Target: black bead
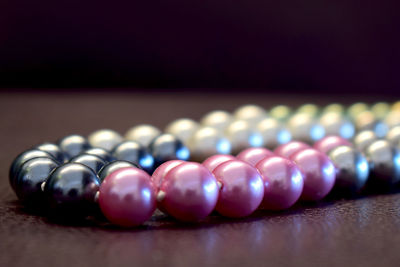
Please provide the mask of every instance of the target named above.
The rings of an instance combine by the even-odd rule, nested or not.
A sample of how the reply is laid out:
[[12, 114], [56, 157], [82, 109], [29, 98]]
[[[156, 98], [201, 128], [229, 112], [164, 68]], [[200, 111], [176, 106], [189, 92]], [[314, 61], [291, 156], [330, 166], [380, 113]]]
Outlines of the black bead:
[[132, 141], [126, 141], [116, 146], [112, 152], [112, 156], [118, 160], [122, 160], [134, 163], [140, 166], [149, 173], [153, 171], [154, 160], [152, 156], [145, 147], [141, 146], [138, 142]]
[[81, 154], [71, 159], [70, 162], [75, 163], [80, 163], [90, 168], [96, 173], [98, 173], [98, 172], [106, 163], [103, 159], [97, 156], [88, 154]]
[[23, 201], [27, 204], [31, 206], [35, 206], [39, 207], [43, 202], [43, 192], [41, 187], [42, 183], [46, 181], [52, 171], [57, 167], [58, 167], [59, 163], [53, 159], [49, 158], [34, 158], [25, 162], [22, 166], [18, 174], [16, 182], [16, 193], [19, 199]]
[[110, 162], [115, 160], [115, 158], [111, 156], [111, 154], [107, 151], [104, 149], [95, 147], [84, 151], [83, 154], [88, 154], [97, 156], [101, 158], [107, 162]]
[[27, 161], [34, 158], [43, 157], [54, 159], [54, 157], [50, 154], [44, 151], [37, 149], [32, 149], [23, 152], [16, 157], [12, 163], [9, 172], [9, 180], [10, 184], [14, 190], [15, 192], [16, 186], [16, 179], [19, 171], [23, 164]]
[[67, 157], [69, 159], [76, 156], [80, 154], [91, 147], [88, 141], [85, 137], [78, 135], [70, 135], [65, 137], [58, 141], [58, 144], [60, 148]]
[[142, 169], [139, 166], [131, 162], [121, 160], [117, 160], [107, 164], [99, 171], [98, 175], [101, 182], [110, 174], [115, 171], [122, 168], [129, 167], [134, 167]]
[[189, 149], [178, 139], [174, 136], [170, 134], [162, 134], [154, 139], [149, 146], [149, 152], [153, 155], [154, 161], [154, 168], [156, 168], [163, 163], [169, 160], [177, 160], [175, 159], [184, 160], [188, 160], [190, 156]]
[[44, 144], [37, 145], [35, 148], [46, 152], [50, 154], [60, 163], [64, 163], [66, 159], [64, 154], [61, 150], [60, 147], [55, 144], [51, 143], [42, 143]]
[[100, 182], [97, 176], [91, 168], [79, 163], [67, 163], [53, 170], [45, 184], [44, 193], [46, 198], [51, 212], [50, 216], [60, 217], [68, 219], [85, 217], [91, 212], [96, 209], [95, 196], [99, 189]]

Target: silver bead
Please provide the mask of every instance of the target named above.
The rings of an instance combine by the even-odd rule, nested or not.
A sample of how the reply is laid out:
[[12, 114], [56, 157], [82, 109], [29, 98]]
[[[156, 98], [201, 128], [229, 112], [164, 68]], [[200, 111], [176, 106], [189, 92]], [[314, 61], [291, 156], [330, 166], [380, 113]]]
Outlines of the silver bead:
[[151, 125], [143, 124], [144, 125], [139, 125], [131, 128], [126, 132], [125, 137], [126, 140], [135, 141], [139, 143], [143, 146], [148, 147], [148, 146], [153, 139], [161, 134], [161, 131], [157, 128]]
[[293, 140], [301, 141], [308, 143], [312, 143], [324, 137], [325, 135], [325, 130], [311, 114], [305, 113], [296, 113], [288, 120], [287, 127], [291, 134]]
[[192, 119], [183, 118], [174, 121], [167, 125], [166, 129], [165, 127], [165, 132], [171, 134], [175, 136], [179, 139], [185, 144], [187, 144], [188, 140], [197, 130], [200, 126], [200, 124]]
[[202, 127], [197, 130], [188, 141], [188, 147], [190, 151], [192, 159], [198, 161], [203, 161], [208, 157], [217, 154], [229, 154], [231, 151], [231, 145], [227, 138], [223, 134], [223, 133], [215, 128], [211, 127]]
[[400, 126], [396, 126], [391, 129], [386, 136], [386, 140], [393, 146], [400, 148]]
[[266, 148], [273, 149], [279, 145], [289, 142], [291, 140], [291, 136], [290, 132], [286, 129], [282, 123], [277, 120], [273, 118], [265, 118], [257, 124], [257, 129], [258, 131], [261, 135], [263, 140], [263, 144]]
[[233, 116], [229, 113], [227, 111], [217, 110], [218, 111], [213, 111], [205, 115], [201, 120], [201, 124], [204, 126], [210, 126], [216, 128], [221, 131], [224, 131], [231, 122], [233, 118]]
[[261, 135], [252, 125], [252, 124], [244, 120], [237, 120], [232, 122], [225, 131], [225, 134], [232, 146], [232, 153], [236, 154], [247, 148], [252, 147], [259, 147], [263, 145], [263, 140]]
[[280, 105], [273, 107], [269, 112], [270, 117], [282, 122], [286, 122], [289, 117], [290, 117], [292, 113], [292, 109], [289, 107], [285, 105]]
[[235, 119], [238, 120], [243, 120], [249, 122], [249, 123], [254, 125], [263, 119], [267, 116], [267, 112], [261, 107], [256, 105], [245, 105], [235, 110], [234, 115]]
[[366, 184], [369, 174], [369, 165], [367, 160], [362, 153], [351, 147], [347, 146], [340, 146], [330, 151], [329, 156], [336, 169], [336, 173], [335, 190], [340, 194], [344, 194], [356, 192], [360, 190]]
[[339, 113], [332, 112], [328, 112], [323, 114], [320, 118], [319, 122], [325, 130], [325, 134], [328, 135], [338, 135], [344, 138], [349, 139], [353, 137], [355, 132], [355, 128], [352, 122], [348, 119]]
[[97, 147], [102, 148], [106, 150], [111, 151], [115, 146], [123, 141], [123, 137], [118, 133], [115, 131], [108, 129], [102, 129], [91, 133], [88, 137], [88, 141], [92, 147]]
[[375, 132], [370, 130], [366, 130], [366, 131], [359, 132], [354, 138], [353, 142], [355, 146], [359, 151], [364, 152], [365, 152], [366, 148], [375, 141], [379, 139], [378, 138], [375, 133]]

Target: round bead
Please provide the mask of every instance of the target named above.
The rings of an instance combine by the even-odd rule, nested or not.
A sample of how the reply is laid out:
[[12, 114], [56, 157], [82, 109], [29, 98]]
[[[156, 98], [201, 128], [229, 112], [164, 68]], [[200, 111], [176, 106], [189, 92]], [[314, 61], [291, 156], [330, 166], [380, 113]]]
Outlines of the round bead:
[[308, 143], [312, 143], [324, 137], [325, 133], [324, 129], [313, 116], [307, 113], [297, 113], [292, 116], [288, 121], [287, 126], [291, 134], [293, 139], [296, 140]]
[[105, 161], [107, 162], [111, 162], [111, 161], [115, 160], [107, 150], [101, 148], [95, 147], [96, 148], [91, 148], [83, 152], [84, 154], [88, 154], [100, 157], [101, 158]]
[[364, 152], [367, 147], [371, 144], [378, 139], [378, 138], [374, 132], [369, 130], [365, 130], [367, 131], [363, 131], [357, 134], [354, 139], [353, 142], [355, 146], [359, 151]]
[[173, 168], [183, 163], [185, 161], [179, 160], [170, 160], [160, 165], [154, 172], [151, 177], [152, 180], [157, 189], [160, 187], [163, 180], [168, 172]]
[[396, 126], [391, 129], [390, 130], [386, 136], [386, 140], [393, 146], [400, 148], [400, 126]]
[[285, 122], [290, 116], [292, 112], [291, 108], [285, 105], [279, 105], [272, 108], [269, 113], [270, 117], [282, 122]]
[[51, 143], [42, 143], [44, 144], [37, 145], [35, 148], [46, 152], [50, 154], [60, 163], [64, 163], [66, 159], [64, 154], [61, 150], [60, 147], [55, 144]]
[[29, 160], [34, 158], [45, 157], [53, 159], [55, 158], [50, 154], [44, 151], [36, 149], [32, 149], [23, 152], [16, 157], [12, 163], [9, 172], [9, 180], [10, 184], [15, 191], [16, 187], [16, 181], [19, 171], [23, 164]]
[[330, 113], [343, 114], [345, 111], [345, 109], [343, 105], [337, 103], [333, 103], [326, 106], [325, 107], [322, 112], [323, 113]]
[[260, 161], [256, 166], [260, 173], [263, 179], [264, 191], [264, 197], [261, 206], [262, 208], [270, 210], [280, 210], [289, 208], [298, 200], [302, 193], [304, 183], [304, 179], [301, 171], [295, 163], [285, 158], [277, 156], [271, 156]]
[[113, 172], [122, 168], [131, 167], [141, 168], [139, 166], [131, 162], [121, 160], [117, 160], [112, 162], [111, 162], [103, 166], [103, 167], [98, 173], [98, 175], [101, 183], [105, 178]]
[[386, 116], [389, 111], [390, 113], [390, 106], [388, 103], [384, 102], [378, 102], [371, 106], [371, 110], [378, 119], [384, 119]]
[[274, 150], [274, 154], [281, 157], [288, 158], [293, 154], [301, 150], [303, 150], [311, 147], [309, 145], [302, 142], [296, 141], [292, 141], [288, 143], [281, 145]]
[[182, 118], [184, 119], [178, 119], [171, 123], [165, 128], [165, 132], [173, 135], [179, 139], [186, 145], [188, 141], [191, 136], [196, 132], [199, 127], [199, 123], [198, 123], [194, 120]]
[[99, 179], [92, 169], [80, 163], [67, 163], [57, 168], [51, 173], [44, 186], [44, 192], [53, 215], [64, 217], [69, 219], [74, 218], [81, 218], [87, 216], [91, 210], [95, 208], [95, 196], [99, 188]]
[[291, 135], [289, 131], [277, 120], [272, 118], [265, 118], [258, 123], [256, 127], [258, 132], [261, 134], [263, 142], [263, 146], [268, 148], [271, 149], [275, 148], [279, 145], [287, 143], [291, 140]]
[[126, 132], [125, 137], [126, 140], [135, 141], [139, 143], [144, 147], [148, 147], [149, 145], [153, 140], [154, 139], [161, 134], [161, 131], [157, 128], [151, 125], [143, 124], [144, 125], [139, 125], [131, 128]]
[[364, 111], [367, 111], [369, 108], [367, 104], [360, 102], [356, 103], [355, 103], [349, 106], [347, 110], [347, 113], [350, 118], [353, 119], [360, 113]]
[[263, 199], [264, 195], [264, 187], [262, 178], [257, 169], [247, 163], [237, 160], [221, 163], [213, 172], [214, 176], [216, 177], [217, 181], [221, 183], [222, 187], [219, 192], [219, 196], [216, 209], [221, 215], [228, 217], [233, 217], [238, 218], [247, 216], [254, 212], [258, 207]]
[[104, 149], [108, 151], [110, 151], [117, 145], [123, 141], [123, 138], [120, 134], [113, 130], [107, 129], [102, 129], [94, 132], [89, 135], [88, 138], [89, 144], [93, 147], [99, 147]]
[[366, 149], [365, 154], [367, 158], [370, 165], [370, 176], [369, 181], [372, 185], [380, 187], [388, 187], [394, 185], [400, 181], [400, 151], [396, 148], [391, 146], [389, 142], [385, 140], [376, 140]]
[[184, 146], [182, 142], [174, 136], [170, 134], [162, 134], [154, 139], [149, 146], [149, 150], [152, 155], [154, 159], [154, 168], [169, 160], [188, 160], [190, 156], [190, 152], [188, 148]]
[[23, 201], [27, 204], [39, 207], [43, 204], [43, 192], [41, 188], [42, 183], [46, 181], [52, 171], [58, 166], [58, 162], [53, 159], [49, 158], [34, 158], [25, 162], [22, 166], [18, 174], [16, 185], [16, 193], [19, 199]]
[[98, 173], [100, 169], [104, 166], [106, 162], [101, 158], [97, 156], [88, 154], [81, 154], [71, 159], [70, 162], [76, 163], [80, 163], [90, 168], [96, 173]]
[[76, 156], [80, 154], [91, 147], [87, 139], [82, 136], [78, 135], [70, 135], [65, 137], [58, 141], [58, 144], [60, 148], [66, 156], [68, 160], [69, 159]]
[[335, 168], [333, 164], [327, 156], [321, 152], [314, 149], [305, 149], [294, 154], [289, 158], [292, 160], [299, 166], [303, 173], [304, 177], [304, 186], [301, 198], [307, 201], [317, 201], [322, 199], [330, 192], [334, 185], [335, 181]]
[[246, 121], [252, 125], [254, 125], [263, 119], [267, 116], [267, 112], [261, 107], [256, 105], [244, 105], [235, 110], [234, 114], [233, 114], [236, 120], [242, 120]]
[[388, 130], [388, 126], [384, 123], [378, 120], [375, 116], [371, 111], [363, 111], [363, 112], [355, 116], [355, 124], [357, 131], [371, 130], [375, 132], [375, 134], [379, 137], [384, 137], [386, 134]]
[[208, 113], [201, 120], [201, 124], [204, 126], [209, 126], [215, 128], [220, 131], [224, 131], [228, 126], [232, 120], [232, 115], [229, 113], [225, 111], [219, 110]]
[[340, 114], [331, 112], [330, 112], [323, 114], [320, 118], [319, 123], [325, 130], [325, 134], [328, 135], [338, 135], [344, 138], [349, 139], [353, 137], [355, 133], [355, 127], [351, 121], [345, 117]]
[[186, 162], [177, 166], [168, 172], [163, 181], [161, 186], [161, 190], [158, 193], [157, 198], [162, 209], [172, 216], [182, 221], [198, 221], [203, 219], [211, 213], [214, 209], [218, 199], [219, 189], [215, 177], [203, 165], [192, 162]]
[[347, 140], [339, 136], [327, 136], [316, 142], [313, 146], [314, 149], [318, 150], [323, 153], [327, 154], [333, 149], [340, 146], [352, 146], [352, 144]]
[[241, 160], [253, 166], [256, 166], [257, 163], [263, 159], [270, 156], [274, 156], [275, 154], [271, 151], [265, 148], [249, 148], [244, 150], [237, 155], [237, 159]]
[[202, 164], [211, 172], [217, 167], [221, 164], [227, 161], [233, 160], [237, 160], [236, 159], [235, 157], [231, 155], [227, 155], [217, 154], [218, 155], [214, 155], [206, 159]]
[[228, 127], [225, 132], [226, 137], [230, 141], [232, 148], [232, 154], [236, 154], [245, 149], [249, 147], [259, 147], [263, 145], [263, 139], [260, 133], [248, 122], [244, 120], [236, 120], [231, 123]]
[[211, 127], [203, 127], [196, 131], [194, 135], [189, 139], [188, 146], [190, 150], [192, 159], [198, 161], [202, 161], [208, 157], [212, 155], [219, 154], [229, 154], [231, 151], [231, 145], [229, 141], [224, 136], [220, 131], [215, 128]]
[[297, 113], [301, 113], [309, 115], [312, 117], [314, 117], [318, 116], [319, 112], [319, 107], [317, 105], [313, 104], [304, 104], [297, 109]]
[[153, 171], [154, 164], [154, 160], [151, 154], [147, 150], [146, 148], [141, 145], [137, 142], [133, 141], [125, 141], [116, 146], [111, 153], [113, 157], [118, 160], [122, 160], [134, 163], [140, 166], [149, 173]]
[[101, 185], [99, 195], [99, 203], [101, 210], [106, 218], [112, 223], [124, 227], [130, 227], [140, 225], [151, 217], [156, 207], [156, 190], [148, 174], [142, 170], [132, 167], [116, 170], [108, 176], [106, 178]]
[[400, 125], [400, 109], [398, 110], [394, 110], [388, 113], [384, 120], [385, 125], [387, 125], [389, 129]]
[[357, 192], [366, 184], [369, 174], [369, 165], [367, 159], [359, 152], [355, 149], [351, 147], [347, 146], [339, 146], [330, 151], [329, 156], [336, 169], [336, 179], [334, 187], [336, 193], [345, 195], [350, 193], [351, 194]]

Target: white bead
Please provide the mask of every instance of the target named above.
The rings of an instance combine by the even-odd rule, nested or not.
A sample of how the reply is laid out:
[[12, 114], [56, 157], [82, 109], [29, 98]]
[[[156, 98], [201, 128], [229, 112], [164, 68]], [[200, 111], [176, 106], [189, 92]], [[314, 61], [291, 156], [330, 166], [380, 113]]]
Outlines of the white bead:
[[291, 139], [291, 135], [289, 131], [276, 119], [272, 118], [265, 118], [257, 124], [257, 129], [258, 131], [261, 135], [263, 140], [263, 144], [266, 148], [273, 149], [279, 145], [282, 144], [289, 142]]
[[237, 120], [232, 122], [225, 131], [226, 136], [231, 143], [232, 147], [232, 153], [236, 154], [247, 148], [252, 147], [259, 147], [263, 145], [263, 140], [261, 134], [248, 122], [244, 120]]
[[96, 131], [92, 133], [88, 136], [88, 140], [91, 146], [96, 147], [102, 148], [109, 151], [113, 149], [115, 146], [123, 141], [123, 137], [118, 133], [115, 131], [108, 129], [102, 129]]
[[205, 115], [201, 120], [201, 124], [204, 126], [210, 126], [216, 128], [221, 131], [224, 131], [228, 125], [229, 125], [232, 120], [232, 116], [229, 112], [220, 110], [216, 110], [218, 111], [213, 111]]
[[304, 142], [308, 143], [312, 143], [324, 137], [325, 135], [325, 130], [317, 121], [311, 114], [305, 113], [296, 113], [288, 120], [287, 127], [292, 135], [292, 139], [295, 140]]
[[388, 113], [384, 120], [385, 124], [390, 128], [392, 128], [396, 126], [400, 125], [400, 109], [398, 110], [393, 110]]
[[139, 125], [131, 128], [126, 132], [125, 137], [126, 140], [135, 141], [146, 147], [148, 146], [153, 139], [161, 134], [161, 131], [157, 128], [151, 125], [143, 124], [144, 125]]
[[359, 151], [364, 152], [370, 144], [379, 139], [378, 138], [374, 131], [368, 130], [364, 130], [366, 131], [359, 132], [354, 138], [353, 142], [355, 146]]
[[234, 115], [235, 119], [238, 120], [244, 120], [254, 125], [263, 119], [267, 116], [267, 112], [261, 107], [256, 105], [245, 105], [235, 110]]
[[353, 137], [355, 133], [355, 127], [353, 123], [348, 119], [344, 116], [339, 113], [335, 112], [328, 112], [323, 114], [320, 118], [319, 123], [324, 127], [326, 136], [327, 135], [338, 135], [344, 138], [349, 139]]
[[386, 140], [390, 142], [391, 145], [396, 146], [400, 148], [400, 126], [396, 126], [389, 130], [389, 131], [386, 136]]
[[196, 132], [200, 125], [195, 121], [190, 119], [184, 118], [173, 121], [165, 127], [165, 132], [171, 134], [175, 136], [179, 139], [185, 144], [187, 144], [189, 138]]

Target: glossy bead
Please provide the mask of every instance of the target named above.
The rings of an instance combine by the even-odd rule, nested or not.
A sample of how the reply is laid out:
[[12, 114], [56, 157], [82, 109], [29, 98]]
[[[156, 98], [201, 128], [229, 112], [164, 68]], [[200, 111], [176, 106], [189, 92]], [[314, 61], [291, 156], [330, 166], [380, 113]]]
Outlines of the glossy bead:
[[322, 113], [330, 113], [343, 114], [345, 111], [345, 109], [343, 105], [337, 103], [333, 103], [324, 107]]
[[32, 149], [23, 152], [16, 157], [12, 163], [9, 172], [9, 180], [10, 184], [15, 191], [16, 187], [16, 180], [19, 172], [23, 164], [29, 160], [34, 158], [45, 157], [53, 159], [55, 158], [50, 154], [44, 151], [36, 149]]
[[237, 155], [237, 159], [241, 160], [255, 167], [257, 163], [263, 159], [270, 156], [274, 156], [275, 154], [271, 151], [265, 148], [249, 148], [244, 150]]
[[385, 138], [392, 146], [396, 146], [396, 147], [400, 148], [400, 126], [395, 126], [397, 127], [393, 127], [388, 133]]
[[61, 150], [60, 147], [55, 144], [51, 143], [45, 143], [35, 146], [35, 149], [38, 149], [46, 152], [50, 154], [60, 163], [64, 163], [66, 159], [64, 154]]
[[90, 168], [96, 173], [98, 173], [101, 168], [106, 164], [105, 160], [97, 156], [88, 154], [81, 154], [71, 159], [70, 162], [75, 163], [80, 163]]
[[367, 147], [375, 141], [379, 139], [378, 138], [374, 132], [369, 130], [368, 130], [360, 132], [356, 135], [353, 141], [354, 145], [359, 151], [364, 152]]
[[135, 141], [144, 146], [144, 147], [148, 147], [149, 145], [153, 140], [154, 139], [161, 134], [161, 131], [157, 128], [151, 125], [143, 124], [144, 125], [139, 125], [131, 128], [126, 132], [125, 137], [126, 140]]
[[169, 160], [188, 160], [190, 156], [190, 152], [188, 148], [178, 139], [174, 136], [170, 134], [162, 134], [154, 139], [149, 146], [149, 150], [154, 159], [154, 168]]
[[112, 162], [111, 162], [103, 166], [103, 167], [98, 173], [98, 175], [101, 183], [105, 178], [113, 172], [122, 168], [131, 167], [140, 168], [139, 166], [131, 162], [121, 160], [117, 160]]
[[229, 112], [220, 110], [216, 110], [206, 114], [201, 120], [201, 124], [204, 126], [209, 126], [215, 128], [220, 131], [224, 131], [230, 123], [232, 120], [232, 116]]
[[335, 168], [333, 164], [327, 156], [321, 152], [314, 149], [305, 149], [294, 154], [289, 158], [292, 160], [299, 166], [303, 173], [304, 177], [304, 186], [302, 194], [301, 199], [308, 201], [317, 201], [322, 199], [330, 192], [333, 187], [335, 183]]
[[236, 120], [231, 123], [225, 131], [225, 135], [231, 144], [232, 148], [232, 154], [236, 154], [245, 149], [249, 147], [259, 147], [263, 145], [263, 139], [260, 133], [248, 122], [244, 120]]
[[122, 160], [134, 163], [140, 166], [149, 173], [153, 171], [154, 164], [154, 160], [151, 154], [147, 150], [146, 148], [141, 145], [137, 142], [133, 141], [125, 141], [116, 146], [112, 152], [111, 151], [112, 156], [118, 160]]
[[95, 196], [98, 191], [100, 182], [97, 176], [91, 168], [79, 163], [67, 163], [57, 168], [51, 173], [44, 186], [44, 193], [46, 197], [53, 216], [55, 215], [67, 218], [81, 218], [87, 216], [95, 207]]
[[217, 167], [221, 164], [227, 161], [234, 160], [238, 159], [237, 158], [231, 155], [216, 154], [218, 155], [214, 155], [206, 159], [202, 164], [211, 172]]
[[260, 208], [271, 210], [280, 210], [289, 208], [298, 200], [302, 193], [304, 183], [304, 179], [301, 171], [295, 163], [285, 158], [277, 156], [271, 156], [260, 161], [256, 166], [262, 176], [264, 188], [264, 197]]
[[163, 180], [168, 172], [173, 168], [183, 163], [185, 161], [179, 160], [170, 160], [160, 165], [153, 173], [151, 177], [152, 180], [157, 189], [160, 187]]
[[123, 141], [123, 137], [120, 134], [113, 130], [107, 129], [102, 129], [92, 133], [88, 136], [88, 140], [91, 146], [93, 147], [97, 147], [102, 148], [108, 151], [110, 151], [117, 145]]
[[101, 185], [99, 193], [99, 205], [104, 215], [111, 223], [125, 227], [130, 227], [140, 225], [151, 217], [156, 207], [156, 190], [148, 174], [142, 170], [132, 167], [116, 170], [108, 176], [106, 178]]
[[298, 108], [296, 112], [299, 113], [310, 115], [312, 117], [317, 117], [319, 113], [319, 107], [317, 105], [313, 104], [304, 104]]
[[187, 144], [189, 139], [197, 130], [200, 126], [196, 121], [190, 119], [182, 118], [184, 119], [180, 119], [176, 120], [169, 124], [167, 126], [165, 129], [165, 133], [168, 133], [173, 135], [179, 139], [185, 144]]
[[281, 122], [285, 122], [290, 116], [292, 112], [292, 109], [289, 107], [285, 105], [280, 105], [273, 107], [269, 112], [270, 117], [275, 119]]
[[274, 149], [275, 148], [279, 145], [287, 143], [291, 140], [291, 134], [278, 120], [271, 118], [265, 118], [258, 123], [256, 127], [261, 136], [262, 136], [263, 146], [270, 149]]
[[274, 154], [281, 157], [288, 158], [293, 154], [301, 150], [303, 150], [311, 147], [309, 145], [302, 142], [296, 141], [292, 141], [288, 143], [281, 145], [274, 150]]
[[384, 119], [388, 112], [390, 112], [390, 106], [388, 103], [384, 102], [377, 102], [371, 106], [371, 110], [376, 117], [376, 118], [380, 119]]
[[105, 161], [107, 162], [111, 162], [111, 161], [115, 160], [115, 158], [111, 156], [110, 152], [109, 152], [106, 150], [101, 148], [95, 147], [96, 148], [91, 148], [83, 152], [84, 154], [88, 154], [97, 156], [101, 158]]
[[78, 135], [70, 135], [65, 137], [58, 141], [58, 144], [60, 148], [66, 156], [68, 160], [69, 159], [76, 156], [80, 154], [91, 147], [87, 139], [82, 136]]
[[55, 160], [50, 158], [34, 158], [25, 162], [22, 166], [18, 174], [16, 185], [16, 193], [19, 199], [25, 202], [26, 204], [34, 206], [39, 207], [43, 204], [43, 192], [41, 188], [42, 183], [46, 181], [52, 171], [57, 167], [59, 163]]
[[215, 177], [202, 164], [191, 162], [186, 162], [177, 166], [168, 172], [161, 185], [161, 189], [158, 193], [157, 197], [158, 203], [167, 213], [181, 221], [198, 221], [203, 219], [211, 213], [214, 209], [218, 200], [219, 188]]
[[194, 135], [189, 139], [188, 146], [190, 150], [192, 159], [198, 161], [202, 161], [208, 157], [212, 155], [219, 154], [229, 154], [231, 151], [231, 145], [227, 138], [220, 131], [215, 128], [211, 127], [202, 127], [196, 131]]
[[355, 103], [349, 106], [347, 110], [347, 113], [350, 118], [353, 119], [360, 113], [368, 110], [369, 108], [369, 106], [367, 104], [360, 102], [356, 103]]
[[324, 128], [326, 136], [327, 135], [338, 135], [344, 138], [349, 139], [353, 137], [355, 133], [355, 127], [353, 123], [348, 119], [340, 114], [331, 112], [322, 115], [319, 120], [319, 124]]
[[367, 181], [369, 174], [369, 165], [367, 159], [360, 152], [353, 148], [349, 146], [338, 146], [329, 152], [329, 157], [335, 167], [336, 171], [336, 179], [334, 187], [335, 192], [343, 195], [347, 194], [351, 194], [360, 191], [361, 188], [363, 188]]
[[400, 152], [398, 148], [392, 147], [388, 141], [384, 140], [376, 140], [366, 149], [365, 154], [367, 158], [370, 165], [370, 176], [369, 181], [372, 185], [380, 187], [389, 187], [399, 182], [400, 180]]
[[365, 111], [355, 116], [355, 124], [357, 131], [371, 130], [375, 132], [376, 135], [380, 138], [385, 136], [388, 130], [388, 126], [384, 123], [378, 120], [375, 116], [371, 111]]
[[267, 112], [261, 107], [256, 105], [244, 105], [235, 110], [233, 114], [236, 120], [242, 120], [247, 121], [250, 125], [254, 125], [263, 119], [267, 116]]
[[340, 146], [352, 146], [352, 143], [351, 143], [347, 140], [339, 136], [327, 136], [316, 142], [313, 146], [314, 149], [318, 150], [323, 153], [327, 154], [333, 149]]
[[297, 113], [292, 116], [289, 120], [287, 124], [288, 129], [292, 135], [292, 139], [308, 143], [312, 143], [324, 137], [325, 135], [325, 130], [312, 115], [305, 113]]
[[217, 181], [221, 183], [222, 187], [219, 192], [219, 198], [215, 209], [223, 216], [236, 218], [248, 216], [258, 208], [264, 196], [264, 187], [262, 178], [259, 172], [254, 167], [249, 164], [239, 160], [235, 160], [222, 163], [213, 171], [214, 176], [216, 177]]

